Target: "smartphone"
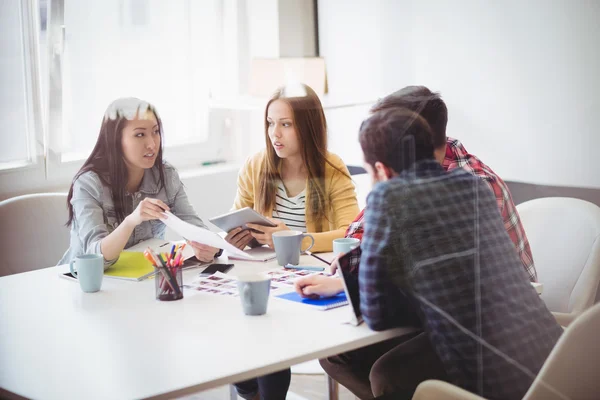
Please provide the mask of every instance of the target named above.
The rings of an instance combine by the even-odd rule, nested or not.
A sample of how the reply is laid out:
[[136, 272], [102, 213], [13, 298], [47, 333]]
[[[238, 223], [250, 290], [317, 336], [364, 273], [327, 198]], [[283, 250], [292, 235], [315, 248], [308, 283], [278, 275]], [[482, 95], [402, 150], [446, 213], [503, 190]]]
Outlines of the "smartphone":
[[70, 280], [75, 281], [78, 279], [69, 272], [66, 273], [59, 273], [59, 277]]
[[203, 276], [209, 276], [217, 272], [226, 273], [234, 267], [234, 264], [224, 264], [214, 263], [212, 264], [211, 264], [206, 268], [198, 275]]

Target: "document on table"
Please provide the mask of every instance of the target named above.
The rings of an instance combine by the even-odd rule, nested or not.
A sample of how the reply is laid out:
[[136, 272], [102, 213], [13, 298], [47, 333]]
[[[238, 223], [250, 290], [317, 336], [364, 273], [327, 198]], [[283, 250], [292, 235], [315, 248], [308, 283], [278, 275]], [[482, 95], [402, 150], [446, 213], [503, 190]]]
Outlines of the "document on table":
[[[189, 283], [183, 285], [183, 289], [208, 294], [220, 295], [238, 297], [239, 295], [237, 288], [237, 279], [235, 275], [224, 274], [220, 272], [216, 273], [207, 277], [197, 277]], [[284, 268], [277, 268], [266, 273], [271, 277], [271, 294], [275, 295], [281, 293], [293, 291], [293, 287], [295, 280], [306, 276], [315, 275], [324, 275], [324, 272], [304, 271], [291, 270]]]
[[219, 235], [207, 229], [196, 226], [183, 221], [169, 211], [164, 213], [167, 218], [161, 221], [167, 226], [186, 239], [210, 246], [225, 250], [226, 251], [237, 258], [249, 260], [255, 260], [255, 258], [246, 253], [227, 242]]

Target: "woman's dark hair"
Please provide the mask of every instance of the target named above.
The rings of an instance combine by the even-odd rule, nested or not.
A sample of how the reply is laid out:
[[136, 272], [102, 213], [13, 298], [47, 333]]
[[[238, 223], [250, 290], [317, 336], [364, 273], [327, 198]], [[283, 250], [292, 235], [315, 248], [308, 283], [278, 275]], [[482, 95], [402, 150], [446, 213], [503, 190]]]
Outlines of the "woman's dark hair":
[[377, 112], [361, 123], [359, 141], [364, 154], [364, 160], [373, 167], [378, 161], [398, 173], [410, 168], [413, 164], [424, 159], [433, 159], [434, 150], [431, 129], [426, 120], [416, 113], [407, 109], [396, 108]]
[[145, 113], [151, 112], [156, 116], [161, 137], [161, 144], [153, 167], [158, 166], [159, 180], [159, 188], [164, 187], [164, 169], [162, 157], [162, 139], [163, 132], [161, 120], [154, 106], [142, 100], [135, 98], [122, 98], [116, 100], [109, 105], [103, 118], [98, 139], [90, 155], [73, 179], [68, 195], [67, 202], [69, 217], [66, 225], [71, 227], [74, 217], [72, 202], [74, 182], [83, 174], [90, 171], [95, 172], [104, 184], [110, 187], [117, 221], [121, 223], [125, 218], [125, 201], [126, 185], [128, 181], [128, 171], [124, 159], [122, 145], [122, 133], [127, 120], [132, 120]]

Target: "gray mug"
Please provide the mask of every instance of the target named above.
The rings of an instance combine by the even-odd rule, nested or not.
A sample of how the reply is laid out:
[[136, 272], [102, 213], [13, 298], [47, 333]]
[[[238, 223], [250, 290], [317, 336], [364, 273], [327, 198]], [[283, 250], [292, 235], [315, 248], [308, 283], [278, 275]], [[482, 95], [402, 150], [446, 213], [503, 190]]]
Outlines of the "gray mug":
[[284, 266], [288, 264], [297, 265], [299, 264], [299, 259], [301, 251], [301, 245], [302, 241], [305, 237], [309, 237], [313, 240], [311, 244], [303, 253], [309, 251], [314, 245], [314, 238], [312, 235], [304, 233], [300, 231], [286, 230], [274, 232], [272, 236], [278, 263], [279, 265]]
[[[72, 275], [76, 277], [82, 290], [87, 293], [91, 293], [99, 291], [101, 287], [104, 273], [104, 259], [102, 254], [86, 254], [77, 256], [74, 260], [70, 262], [70, 271]], [[76, 266], [77, 271], [75, 271], [74, 266]]]
[[271, 278], [265, 274], [253, 274], [249, 275], [243, 275], [238, 277], [237, 285], [243, 309], [244, 314], [249, 315], [262, 315], [266, 313], [270, 290]]

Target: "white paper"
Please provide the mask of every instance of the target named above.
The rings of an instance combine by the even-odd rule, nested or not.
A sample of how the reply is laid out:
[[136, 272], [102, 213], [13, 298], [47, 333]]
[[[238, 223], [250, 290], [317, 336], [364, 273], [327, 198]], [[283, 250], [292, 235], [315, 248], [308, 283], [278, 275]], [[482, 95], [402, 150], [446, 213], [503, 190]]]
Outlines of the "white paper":
[[[276, 255], [275, 251], [270, 248], [266, 246], [260, 246], [243, 251], [249, 255], [253, 257], [255, 261], [266, 262], [275, 259]], [[239, 257], [232, 255], [231, 258], [235, 259]]]
[[187, 240], [193, 241], [224, 250], [240, 259], [255, 260], [255, 258], [240, 250], [226, 241], [220, 236], [218, 234], [208, 230], [188, 223], [180, 219], [169, 211], [163, 213], [168, 217], [162, 221], [163, 223]]
[[[195, 278], [189, 283], [183, 285], [184, 289], [206, 294], [222, 295], [229, 296], [238, 297], [239, 293], [237, 289], [237, 277], [234, 275], [230, 275], [217, 272], [209, 277], [200, 276]], [[278, 268], [267, 272], [267, 275], [271, 277], [271, 293], [273, 296], [294, 290], [294, 282], [300, 278], [313, 275], [325, 275], [321, 272], [302, 270], [291, 270], [284, 268]]]
[[130, 252], [143, 252], [149, 247], [155, 252], [157, 253], [170, 252], [171, 247], [171, 243], [166, 240], [158, 238], [153, 238], [141, 242], [124, 250]]

